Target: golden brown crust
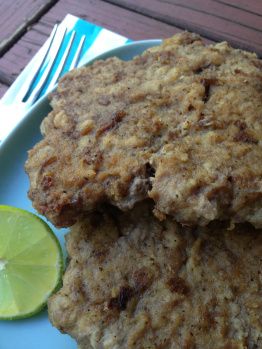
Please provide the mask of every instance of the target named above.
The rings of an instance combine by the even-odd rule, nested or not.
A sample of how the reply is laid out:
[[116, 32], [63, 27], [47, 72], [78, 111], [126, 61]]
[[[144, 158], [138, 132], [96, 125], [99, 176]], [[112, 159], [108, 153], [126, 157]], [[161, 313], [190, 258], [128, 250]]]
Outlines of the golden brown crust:
[[196, 34], [182, 33], [164, 41], [161, 46], [153, 48], [131, 61], [125, 62], [112, 58], [71, 72], [60, 81], [57, 91], [52, 98], [53, 110], [41, 125], [44, 139], [30, 151], [26, 167], [31, 183], [29, 195], [36, 209], [58, 226], [72, 225], [81, 212], [89, 211], [103, 202], [108, 202], [124, 210], [130, 209], [135, 203], [150, 197], [156, 202], [155, 214], [162, 219], [168, 213], [184, 224], [197, 224], [206, 225], [211, 220], [228, 218], [236, 222], [248, 221], [257, 227], [262, 227], [262, 128], [261, 124], [262, 110], [262, 62], [253, 54], [231, 48], [225, 43], [206, 46]]
[[68, 333], [76, 339], [81, 349], [139, 349], [209, 349], [213, 348], [220, 349], [253, 349], [262, 347], [262, 291], [261, 287], [262, 275], [262, 230], [256, 230], [249, 225], [238, 225], [232, 231], [218, 222], [206, 228], [191, 229], [183, 228], [170, 219], [160, 223], [151, 213], [152, 208], [141, 205], [127, 213], [114, 212], [93, 214], [77, 223], [67, 237], [67, 245], [70, 262], [64, 277], [63, 288], [49, 300], [49, 316], [51, 321], [60, 331]]

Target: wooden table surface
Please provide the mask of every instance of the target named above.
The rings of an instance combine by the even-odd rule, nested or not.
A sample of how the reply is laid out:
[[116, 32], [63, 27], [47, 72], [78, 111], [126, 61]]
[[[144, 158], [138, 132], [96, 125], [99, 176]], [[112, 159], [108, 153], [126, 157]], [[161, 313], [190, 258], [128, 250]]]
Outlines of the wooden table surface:
[[54, 24], [61, 21], [67, 13], [75, 15], [135, 40], [168, 37], [182, 30], [193, 31], [200, 34], [209, 41], [218, 41], [227, 40], [232, 46], [254, 51], [262, 58], [262, 0], [11, 0], [1, 0], [0, 5], [0, 98], [6, 90], [48, 37]]

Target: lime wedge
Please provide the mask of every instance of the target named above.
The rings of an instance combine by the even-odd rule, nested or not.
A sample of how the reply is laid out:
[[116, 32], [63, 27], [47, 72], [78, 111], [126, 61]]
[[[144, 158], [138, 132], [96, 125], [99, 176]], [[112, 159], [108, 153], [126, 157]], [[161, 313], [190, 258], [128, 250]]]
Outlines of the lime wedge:
[[49, 227], [45, 222], [35, 215], [26, 211], [13, 207], [0, 205], [0, 319], [5, 320], [9, 320], [28, 317], [40, 311], [46, 304], [48, 297], [58, 288], [61, 282], [63, 267], [63, 261], [61, 248], [56, 237]]

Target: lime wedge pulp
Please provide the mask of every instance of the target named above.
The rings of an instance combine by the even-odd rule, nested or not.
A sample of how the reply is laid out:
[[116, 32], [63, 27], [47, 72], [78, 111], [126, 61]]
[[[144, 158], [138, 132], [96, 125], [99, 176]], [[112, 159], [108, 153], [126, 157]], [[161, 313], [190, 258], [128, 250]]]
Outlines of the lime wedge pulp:
[[46, 304], [48, 297], [60, 286], [63, 269], [63, 261], [61, 248], [56, 237], [47, 224], [37, 216], [24, 210], [8, 206], [0, 206], [0, 319], [5, 320], [9, 320], [28, 317], [40, 311]]

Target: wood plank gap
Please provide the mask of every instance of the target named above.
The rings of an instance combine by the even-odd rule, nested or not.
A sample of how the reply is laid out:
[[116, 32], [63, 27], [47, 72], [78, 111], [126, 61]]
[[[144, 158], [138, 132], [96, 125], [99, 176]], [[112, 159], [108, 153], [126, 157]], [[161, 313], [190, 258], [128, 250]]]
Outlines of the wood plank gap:
[[217, 0], [213, 0], [213, 1], [218, 3], [223, 4], [230, 7], [241, 10], [245, 10], [244, 11], [253, 15], [255, 15], [261, 17], [262, 17], [262, 15], [257, 12], [253, 11], [249, 10], [251, 9], [240, 7], [242, 6], [236, 5], [235, 5], [229, 2], [230, 1]]
[[8, 89], [10, 87], [8, 85], [1, 83], [0, 84], [0, 100], [1, 98]]
[[[197, 9], [191, 6], [184, 4], [176, 4], [176, 6], [183, 8], [184, 8], [197, 12], [212, 16], [220, 19], [224, 20], [226, 19], [222, 16], [221, 15], [212, 13], [208, 11], [200, 10]], [[261, 33], [262, 31], [262, 30], [254, 28], [254, 27], [247, 25], [236, 20], [231, 19], [231, 22], [242, 26], [249, 29], [256, 31]], [[168, 4], [168, 1], [164, 1], [162, 2], [167, 2]], [[220, 1], [219, 3], [221, 3]], [[236, 8], [235, 6], [234, 8]]]
[[[21, 24], [8, 39], [4, 40], [0, 43], [0, 57], [2, 57], [19, 39], [23, 36], [30, 26], [36, 22], [47, 12], [55, 5], [58, 0], [49, 0], [39, 8], [38, 12], [33, 14], [32, 16], [27, 19], [27, 21]], [[0, 83], [1, 81], [1, 75], [0, 77]]]
[[13, 83], [14, 79], [14, 78], [4, 72], [0, 70], [0, 84], [4, 84], [8, 86], [9, 86]]
[[[117, 0], [102, 0], [102, 1], [119, 7], [125, 10], [131, 11], [131, 12], [145, 16], [149, 18], [166, 24], [171, 25], [181, 30], [181, 31], [185, 30], [192, 31], [191, 29], [186, 28], [180, 23], [174, 23], [174, 21], [170, 20], [167, 18], [160, 18], [152, 13], [151, 12], [149, 13], [140, 8], [140, 11], [136, 10], [134, 7], [130, 7], [121, 3]], [[211, 36], [213, 35], [206, 35], [206, 32], [202, 32], [195, 30], [195, 34], [196, 33], [200, 34], [203, 38], [212, 41], [218, 41], [220, 40], [213, 37]]]
[[[200, 34], [203, 38], [218, 42], [226, 40], [234, 47], [250, 51], [256, 51], [258, 57], [262, 57], [262, 51], [260, 47], [257, 42], [252, 43], [248, 42], [243, 42], [242, 38], [234, 34], [225, 32], [223, 30], [215, 31], [211, 28], [207, 26], [201, 25], [197, 23], [193, 23], [190, 19], [179, 18], [179, 17], [174, 18], [168, 15], [164, 16], [163, 14], [154, 12], [154, 10], [149, 7], [143, 9], [143, 6], [139, 6], [137, 1], [107, 0], [102, 0], [111, 4], [116, 5], [126, 10], [132, 11], [143, 15], [166, 24], [172, 25], [182, 30], [186, 30]], [[193, 11], [198, 12], [196, 8], [192, 8], [189, 6], [175, 3], [175, 6], [189, 8], [187, 9]], [[205, 11], [198, 11], [207, 15], [219, 18], [219, 15], [209, 14]], [[250, 29], [251, 27], [240, 22], [241, 27]], [[255, 28], [251, 28], [254, 32], [261, 33], [261, 31]], [[173, 3], [167, 0], [162, 0], [163, 3], [171, 4]], [[234, 24], [234, 22], [237, 24], [237, 21], [230, 21]], [[220, 16], [222, 19], [227, 20], [227, 19]], [[216, 1], [213, 0], [215, 4]]]

